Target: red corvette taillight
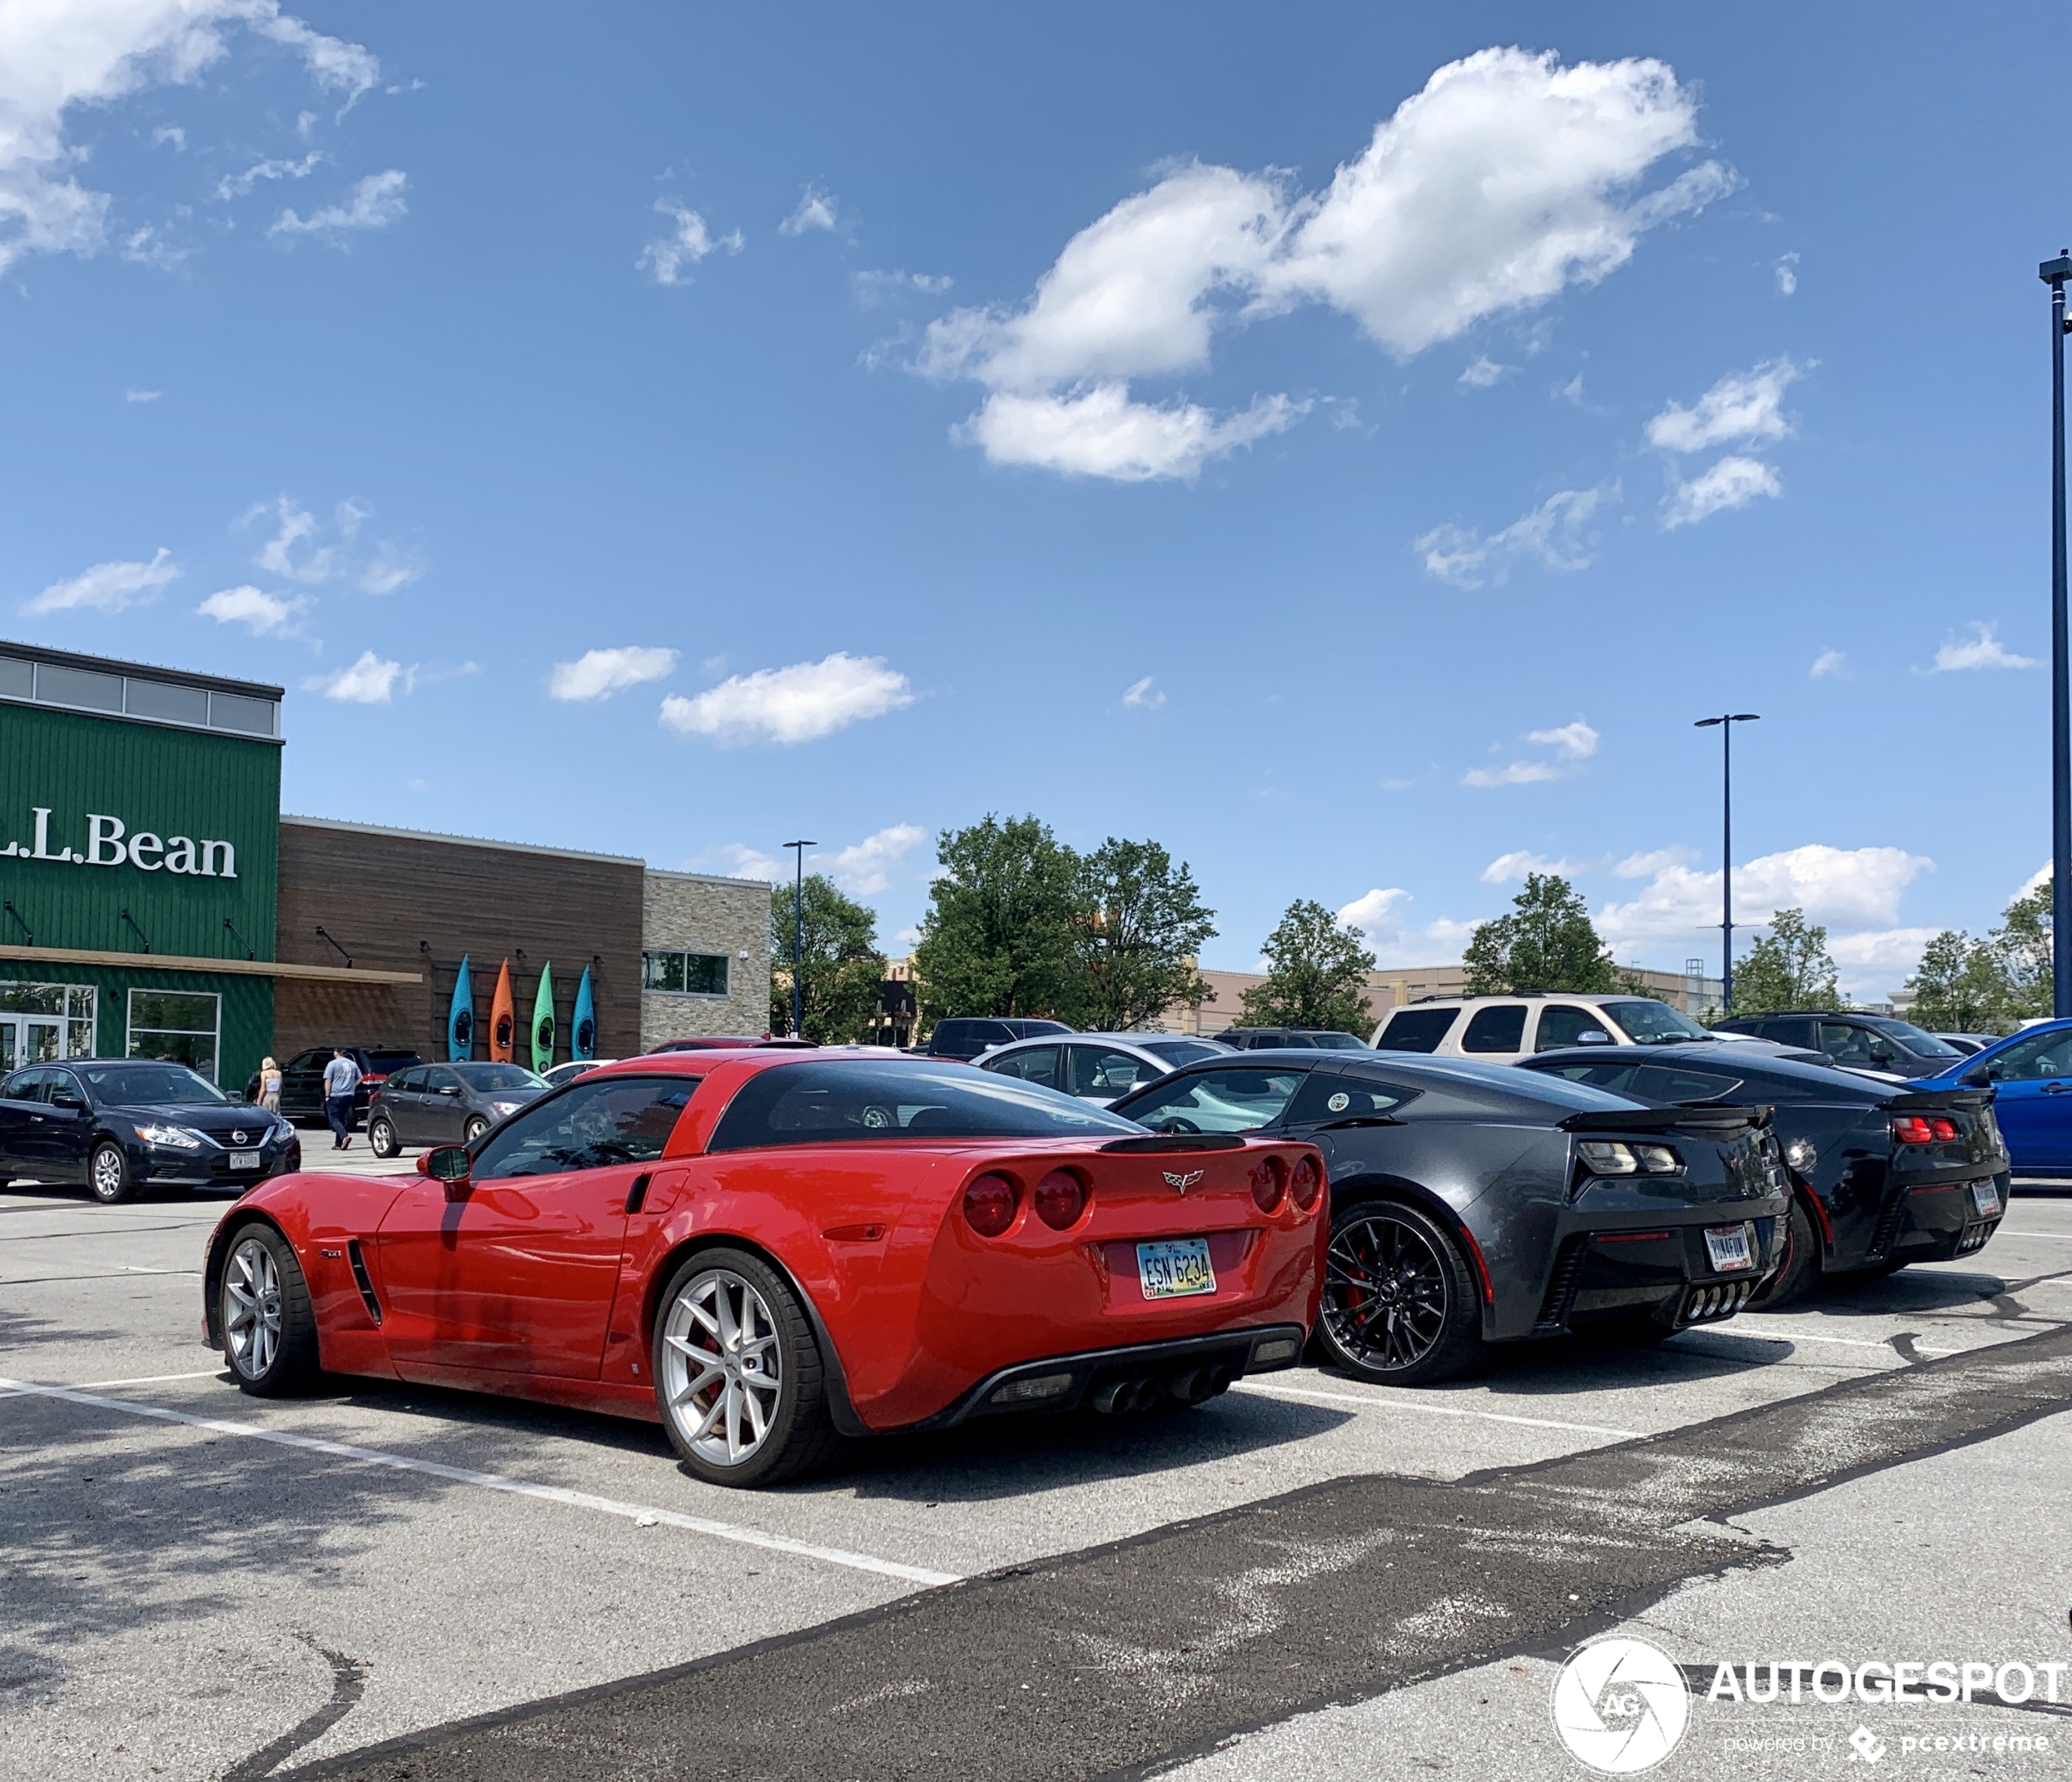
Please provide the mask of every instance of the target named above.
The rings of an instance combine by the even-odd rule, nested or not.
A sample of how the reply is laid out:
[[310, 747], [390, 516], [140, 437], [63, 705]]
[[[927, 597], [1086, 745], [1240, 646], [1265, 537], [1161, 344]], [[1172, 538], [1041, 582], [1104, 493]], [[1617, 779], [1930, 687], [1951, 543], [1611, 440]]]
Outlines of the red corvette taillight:
[[1250, 1171], [1250, 1189], [1255, 1204], [1263, 1213], [1272, 1213], [1280, 1204], [1285, 1189], [1282, 1168], [1278, 1159], [1270, 1155], [1259, 1159]]
[[963, 1199], [963, 1215], [971, 1228], [983, 1237], [994, 1238], [1003, 1235], [1014, 1221], [1020, 1195], [1015, 1184], [1003, 1176], [986, 1173], [974, 1179], [966, 1188]]
[[1944, 1116], [1894, 1115], [1891, 1123], [1895, 1141], [1903, 1144], [1922, 1144], [1955, 1140], [1959, 1135], [1955, 1121]]
[[[1056, 1230], [1065, 1230], [1078, 1221], [1087, 1204], [1087, 1190], [1078, 1177], [1069, 1170], [1056, 1169], [1046, 1175], [1036, 1186], [1032, 1199], [1036, 1213], [1046, 1226]], [[967, 1217], [970, 1203], [967, 1191]]]
[[1315, 1205], [1322, 1188], [1322, 1176], [1314, 1160], [1306, 1155], [1298, 1159], [1292, 1171], [1290, 1188], [1291, 1195], [1296, 1207], [1305, 1213]]

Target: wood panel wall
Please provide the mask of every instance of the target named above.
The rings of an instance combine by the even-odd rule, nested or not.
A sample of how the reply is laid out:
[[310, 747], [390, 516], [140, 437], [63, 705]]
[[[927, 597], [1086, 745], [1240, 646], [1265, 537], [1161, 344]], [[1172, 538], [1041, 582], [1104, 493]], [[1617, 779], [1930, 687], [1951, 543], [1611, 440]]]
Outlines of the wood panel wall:
[[[556, 1059], [567, 1057], [574, 995], [585, 965], [591, 967], [599, 1022], [598, 1056], [628, 1056], [639, 1053], [643, 868], [636, 862], [526, 852], [481, 844], [311, 824], [284, 817], [280, 832], [277, 958], [333, 966], [344, 962], [314, 931], [320, 924], [350, 951], [356, 967], [422, 973], [423, 985], [390, 988], [279, 981], [275, 1002], [273, 1055], [283, 1058], [309, 1045], [404, 1043], [429, 1057], [445, 1057], [448, 1000], [462, 955], [470, 955], [478, 1039], [475, 1056], [483, 1057], [498, 966], [510, 958], [520, 1033], [527, 1036], [540, 969], [552, 961], [557, 1016]], [[529, 1065], [529, 1038], [516, 1055]]]

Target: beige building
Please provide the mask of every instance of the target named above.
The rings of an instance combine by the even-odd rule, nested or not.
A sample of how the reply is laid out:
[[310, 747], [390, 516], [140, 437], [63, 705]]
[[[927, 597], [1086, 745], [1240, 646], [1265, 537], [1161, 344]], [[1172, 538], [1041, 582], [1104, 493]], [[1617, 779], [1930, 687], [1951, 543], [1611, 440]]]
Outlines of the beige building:
[[771, 886], [766, 882], [647, 868], [644, 875], [643, 901], [643, 973], [640, 1010], [641, 1044], [648, 1049], [667, 1040], [703, 1036], [764, 1035], [768, 1031], [771, 986], [770, 936]]

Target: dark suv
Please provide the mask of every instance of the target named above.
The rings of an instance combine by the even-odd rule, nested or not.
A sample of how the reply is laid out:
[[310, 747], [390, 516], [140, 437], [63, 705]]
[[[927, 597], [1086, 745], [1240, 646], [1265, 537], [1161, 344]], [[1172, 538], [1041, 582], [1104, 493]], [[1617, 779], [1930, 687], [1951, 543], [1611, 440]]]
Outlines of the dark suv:
[[1792, 1047], [1822, 1052], [1837, 1065], [1888, 1072], [1906, 1078], [1926, 1077], [1944, 1071], [1964, 1056], [1956, 1048], [1907, 1022], [1865, 1013], [1816, 1011], [1781, 1013], [1733, 1017], [1716, 1023], [1714, 1031], [1742, 1034]]
[[1289, 1048], [1366, 1051], [1371, 1048], [1356, 1035], [1338, 1031], [1284, 1027], [1234, 1027], [1212, 1036], [1224, 1044], [1239, 1049]]
[[356, 1062], [362, 1074], [354, 1097], [353, 1123], [356, 1128], [365, 1113], [370, 1098], [390, 1075], [424, 1062], [414, 1049], [391, 1045], [364, 1046], [346, 1044], [310, 1048], [292, 1057], [283, 1064], [280, 1114], [293, 1124], [322, 1124], [325, 1115], [322, 1073], [335, 1051], [342, 1051]]
[[1055, 1020], [1021, 1017], [949, 1017], [936, 1021], [923, 1053], [929, 1057], [968, 1061], [991, 1048], [1016, 1040], [1047, 1035], [1069, 1033], [1077, 1031]]

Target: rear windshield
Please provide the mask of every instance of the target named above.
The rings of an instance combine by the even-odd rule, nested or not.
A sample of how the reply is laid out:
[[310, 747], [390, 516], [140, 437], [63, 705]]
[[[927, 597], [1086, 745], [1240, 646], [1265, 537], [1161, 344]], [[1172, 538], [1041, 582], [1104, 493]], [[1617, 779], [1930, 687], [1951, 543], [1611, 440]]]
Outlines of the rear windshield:
[[450, 1066], [468, 1087], [479, 1092], [545, 1088], [544, 1078], [521, 1066], [503, 1063], [478, 1063], [462, 1062]]
[[1607, 1003], [1600, 1006], [1636, 1044], [1663, 1044], [1708, 1038], [1706, 1030], [1693, 1020], [1659, 1001], [1649, 1000]]
[[1472, 1082], [1510, 1096], [1560, 1107], [1566, 1111], [1628, 1108], [1635, 1105], [1631, 1098], [1560, 1077], [1508, 1064], [1496, 1064], [1447, 1057], [1417, 1067], [1416, 1080], [1427, 1082], [1441, 1075]]
[[1098, 1107], [1021, 1079], [959, 1065], [915, 1061], [910, 1065], [876, 1060], [781, 1066], [759, 1072], [733, 1097], [707, 1146], [710, 1151], [777, 1146], [919, 1137], [1078, 1138], [1094, 1142], [1142, 1133], [1143, 1128]]
[[1377, 1049], [1428, 1053], [1434, 1052], [1459, 1015], [1458, 1008], [1406, 1009], [1395, 1014], [1375, 1044]]
[[1154, 1041], [1144, 1044], [1143, 1048], [1170, 1066], [1175, 1068], [1224, 1054], [1227, 1048], [1220, 1044], [1205, 1041]]
[[1310, 1044], [1321, 1049], [1341, 1049], [1368, 1050], [1364, 1042], [1352, 1035], [1337, 1031], [1313, 1031], [1307, 1033], [1304, 1036]]

